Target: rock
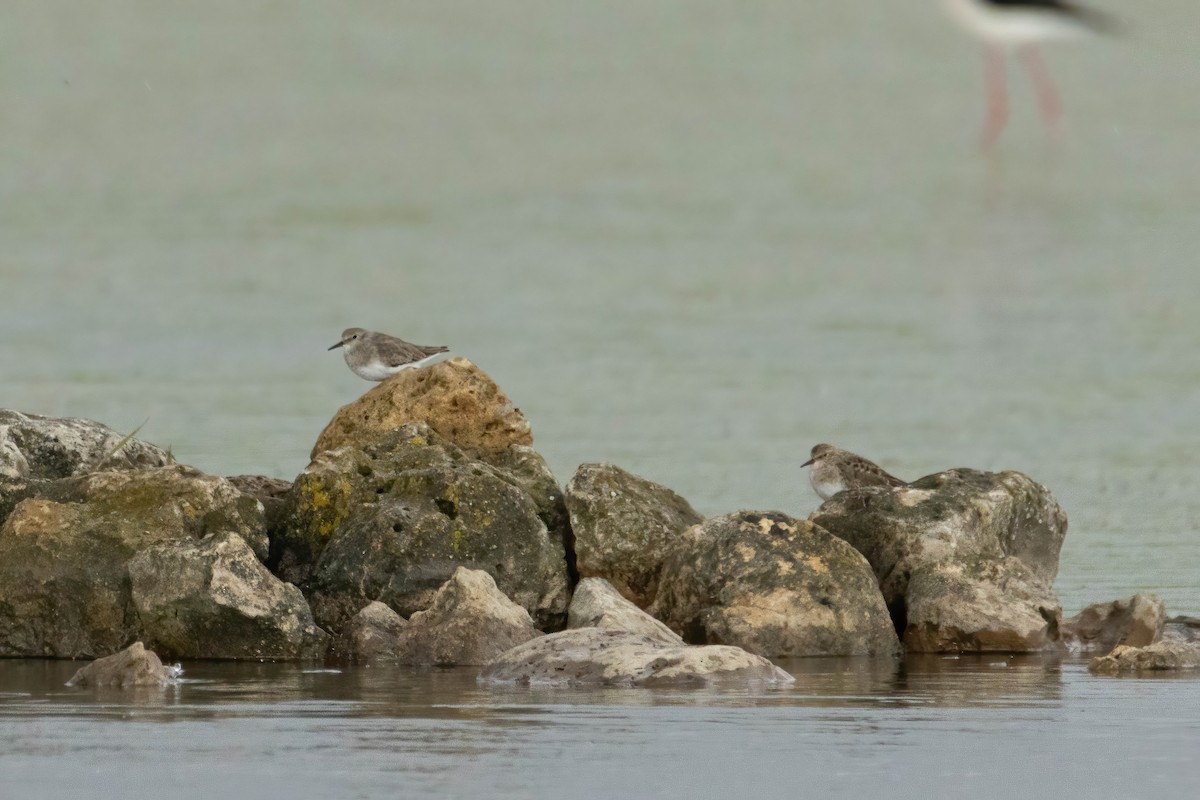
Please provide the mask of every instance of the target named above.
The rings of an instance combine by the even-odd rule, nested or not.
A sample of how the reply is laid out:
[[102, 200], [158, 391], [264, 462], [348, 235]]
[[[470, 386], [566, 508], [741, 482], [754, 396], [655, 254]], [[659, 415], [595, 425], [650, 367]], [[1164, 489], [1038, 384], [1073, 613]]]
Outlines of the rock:
[[425, 422], [444, 439], [463, 450], [476, 455], [497, 453], [516, 445], [531, 445], [533, 438], [529, 423], [490, 377], [465, 358], [453, 358], [421, 369], [405, 370], [386, 380], [355, 401], [341, 408], [318, 438], [311, 455], [314, 460], [321, 453], [346, 447], [364, 448], [390, 431], [408, 423]]
[[1115, 675], [1128, 672], [1139, 673], [1151, 671], [1179, 671], [1200, 669], [1200, 644], [1176, 641], [1162, 641], [1145, 647], [1118, 646], [1108, 655], [1093, 658], [1089, 664], [1089, 671], [1098, 675]]
[[576, 587], [568, 611], [568, 628], [599, 628], [639, 634], [668, 645], [684, 645], [684, 640], [664, 624], [643, 611], [624, 597], [607, 581], [601, 578], [584, 578]]
[[1166, 620], [1162, 634], [1162, 639], [1167, 641], [1188, 642], [1200, 642], [1200, 618], [1178, 616]]
[[869, 564], [855, 549], [811, 523], [776, 512], [763, 513], [744, 511], [707, 520], [677, 537], [666, 554], [658, 594], [650, 613], [668, 624], [688, 642], [730, 644], [767, 657], [854, 655], [892, 655], [898, 652], [898, 640]]
[[178, 465], [137, 472], [105, 472], [51, 482], [42, 496], [21, 501], [0, 529], [0, 656], [77, 658], [115, 652], [133, 640], [148, 638], [132, 599], [129, 565], [137, 554], [159, 545], [187, 545], [210, 535], [230, 534], [243, 540], [260, 555], [265, 555], [266, 539], [262, 508], [256, 499], [238, 492], [227, 481]]
[[485, 460], [500, 471], [530, 495], [535, 505], [539, 517], [553, 536], [564, 543], [572, 584], [577, 582], [578, 577], [574, 570], [574, 547], [564, 493], [545, 459], [530, 446], [514, 445], [508, 449], [487, 455]]
[[1059, 552], [1067, 529], [1067, 517], [1048, 490], [1018, 472], [991, 473], [960, 468], [929, 476], [900, 489], [865, 487], [833, 495], [809, 519], [854, 546], [871, 564], [893, 618], [907, 648], [913, 651], [1037, 651], [1057, 641], [1061, 610], [1051, 585], [1057, 572]]
[[656, 594], [665, 551], [685, 530], [703, 519], [684, 499], [670, 490], [609, 464], [585, 464], [580, 466], [566, 488], [566, 503], [573, 533], [577, 567], [580, 577], [600, 577], [606, 579], [625, 597], [641, 608], [649, 607]]
[[400, 636], [408, 623], [392, 609], [380, 602], [372, 602], [352, 618], [344, 628], [342, 634], [333, 644], [333, 651], [354, 661], [365, 663], [395, 660]]
[[178, 676], [179, 669], [164, 666], [156, 654], [145, 649], [143, 643], [139, 641], [118, 653], [98, 659], [77, 671], [66, 685], [73, 687], [112, 687], [121, 688], [166, 686]]
[[547, 530], [535, 502], [519, 480], [492, 465], [469, 456], [422, 423], [402, 426], [362, 450], [349, 448], [323, 454], [297, 480], [289, 497], [287, 522], [275, 546], [278, 574], [300, 585], [309, 597], [318, 623], [335, 631], [368, 602], [380, 600], [402, 615], [411, 615], [432, 605], [436, 592], [460, 565], [489, 572], [502, 592], [527, 610], [539, 626], [558, 630], [565, 622], [568, 593], [567, 565], [562, 537]]
[[734, 647], [715, 646], [697, 647], [664, 645], [661, 641], [634, 633], [596, 628], [580, 628], [537, 638], [506, 652], [486, 666], [479, 677], [481, 683], [544, 686], [704, 686], [713, 684], [744, 686], [777, 686], [791, 684], [795, 679], [769, 661]]
[[100, 470], [134, 470], [161, 467], [173, 463], [171, 456], [156, 446], [131, 438], [93, 421], [75, 418], [52, 418], [0, 409], [0, 477], [50, 479], [73, 477]]
[[500, 592], [491, 576], [487, 572], [459, 567], [452, 576], [438, 591], [430, 608], [413, 614], [400, 635], [396, 650], [396, 659], [400, 664], [445, 666], [468, 665], [482, 665], [511, 648], [542, 635], [535, 627], [527, 611]]
[[298, 588], [280, 581], [270, 573], [240, 536], [224, 531], [198, 541], [176, 540], [149, 547], [135, 555], [128, 564], [133, 604], [146, 640], [156, 649], [178, 658], [304, 660], [322, 657], [330, 637], [313, 623], [311, 611]]
[[1074, 652], [1098, 651], [1106, 653], [1119, 645], [1144, 647], [1156, 641], [1162, 633], [1165, 621], [1165, 607], [1162, 601], [1154, 595], [1139, 594], [1127, 599], [1090, 605], [1079, 614], [1063, 622], [1060, 631], [1061, 642]]
[[283, 521], [286, 510], [286, 499], [292, 487], [290, 482], [279, 479], [254, 475], [239, 475], [226, 478], [237, 490], [256, 499], [263, 505], [267, 532], [277, 531]]

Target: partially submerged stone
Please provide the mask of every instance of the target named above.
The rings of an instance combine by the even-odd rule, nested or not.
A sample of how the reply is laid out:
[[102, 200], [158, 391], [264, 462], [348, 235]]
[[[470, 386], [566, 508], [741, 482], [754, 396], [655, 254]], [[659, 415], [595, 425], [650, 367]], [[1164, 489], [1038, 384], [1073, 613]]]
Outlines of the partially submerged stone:
[[511, 648], [542, 635], [535, 627], [527, 611], [500, 592], [494, 580], [487, 572], [459, 567], [452, 576], [437, 592], [430, 608], [413, 614], [399, 635], [396, 647], [396, 661], [401, 664], [446, 666], [467, 665], [482, 665]]
[[536, 686], [679, 686], [782, 686], [795, 682], [792, 677], [766, 659], [735, 647], [719, 646], [693, 647], [663, 644], [660, 640], [633, 633], [595, 628], [580, 628], [537, 638], [503, 654], [486, 666], [479, 677], [482, 683]]
[[1106, 653], [1119, 645], [1142, 647], [1152, 644], [1161, 636], [1165, 622], [1165, 605], [1158, 597], [1148, 594], [1138, 594], [1126, 599], [1090, 605], [1077, 615], [1063, 621], [1060, 631], [1063, 644], [1073, 651], [1080, 652], [1098, 651]]
[[73, 687], [116, 688], [151, 687], [162, 687], [172, 682], [179, 674], [179, 669], [164, 666], [156, 653], [145, 649], [143, 643], [139, 641], [118, 653], [98, 659], [77, 671], [66, 685]]
[[421, 369], [405, 370], [384, 381], [355, 401], [341, 408], [318, 438], [311, 455], [314, 460], [320, 453], [347, 447], [361, 448], [369, 445], [390, 431], [408, 423], [425, 422], [445, 440], [466, 451], [478, 454], [497, 453], [515, 445], [531, 445], [533, 440], [530, 424], [490, 377], [466, 358], [453, 358]]
[[377, 601], [366, 606], [347, 623], [341, 634], [335, 641], [332, 648], [334, 653], [362, 663], [371, 663], [395, 660], [400, 637], [407, 625], [407, 621], [388, 606]]
[[898, 652], [897, 637], [868, 562], [850, 546], [810, 522], [797, 520], [781, 513], [743, 511], [707, 520], [680, 535], [667, 551], [656, 601], [649, 611], [692, 643], [731, 644], [766, 657], [892, 655]]
[[1124, 673], [1135, 673], [1200, 670], [1200, 643], [1195, 643], [1176, 641], [1163, 641], [1144, 647], [1119, 646], [1107, 655], [1094, 658], [1089, 664], [1089, 672], [1100, 675], [1116, 675]]
[[1064, 512], [1047, 489], [1017, 472], [990, 473], [958, 468], [924, 478], [905, 488], [868, 487], [840, 493], [824, 503], [809, 519], [854, 546], [870, 563], [906, 648], [915, 651], [1036, 651], [1057, 642], [1061, 607], [1051, 587], [1068, 523]]
[[318, 623], [336, 631], [366, 604], [378, 599], [405, 616], [430, 607], [438, 590], [460, 565], [488, 572], [502, 592], [530, 612], [538, 626], [560, 629], [565, 621], [568, 593], [567, 561], [561, 534], [550, 533], [523, 481], [460, 450], [423, 423], [403, 426], [363, 449], [348, 448], [323, 454], [296, 482], [290, 496], [288, 520], [274, 546], [280, 575], [299, 584], [309, 597]]
[[566, 488], [566, 503], [570, 517], [579, 576], [605, 578], [624, 596], [640, 607], [648, 607], [656, 595], [665, 551], [687, 529], [703, 519], [686, 500], [669, 489], [609, 464], [585, 464], [580, 466]]
[[1176, 616], [1165, 621], [1162, 633], [1162, 640], [1185, 642], [1200, 642], [1200, 618], [1181, 616]]
[[178, 658], [304, 660], [322, 657], [330, 637], [314, 624], [308, 604], [297, 587], [277, 580], [257, 558], [243, 539], [226, 531], [197, 541], [179, 540], [152, 546], [136, 554], [128, 564], [133, 604], [146, 640], [156, 649]]
[[683, 639], [663, 623], [643, 611], [624, 597], [607, 581], [601, 578], [584, 578], [576, 587], [568, 611], [568, 628], [598, 628], [623, 631], [643, 635], [669, 645], [684, 645]]

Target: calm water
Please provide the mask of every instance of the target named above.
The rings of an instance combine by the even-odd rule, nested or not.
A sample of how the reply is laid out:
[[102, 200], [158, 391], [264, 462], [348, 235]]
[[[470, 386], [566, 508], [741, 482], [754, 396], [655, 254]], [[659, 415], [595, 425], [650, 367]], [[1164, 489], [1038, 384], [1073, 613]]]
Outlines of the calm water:
[[[1041, 133], [1024, 76], [1014, 76], [1014, 120], [997, 154], [983, 158], [973, 146], [981, 105], [980, 56], [928, 0], [880, 3], [544, 0], [326, 3], [7, 0], [0, 28], [0, 407], [95, 418], [162, 444], [207, 471], [295, 476], [331, 412], [365, 389], [326, 348], [348, 324], [379, 328], [425, 343], [447, 343], [488, 370], [532, 419], [538, 443], [564, 481], [581, 461], [610, 460], [672, 486], [709, 514], [750, 506], [807, 515], [817, 503], [798, 467], [812, 443], [832, 440], [911, 478], [951, 466], [1022, 469], [1054, 490], [1072, 518], [1058, 586], [1067, 610], [1144, 589], [1159, 592], [1173, 613], [1200, 613], [1200, 427], [1200, 276], [1196, 256], [1200, 123], [1194, 38], [1200, 10], [1185, 0], [1120, 3], [1137, 24], [1126, 38], [1051, 52], [1070, 120], [1058, 147]], [[896, 777], [977, 791], [1109, 786], [1186, 777], [1171, 755], [1184, 739], [1194, 683], [1092, 681], [1072, 667], [1055, 672], [928, 673], [914, 699], [884, 678], [847, 690], [835, 673], [768, 699], [656, 696], [497, 697], [464, 684], [427, 696], [419, 678], [274, 674], [187, 685], [168, 701], [135, 708], [16, 698], [9, 730], [33, 749], [4, 768], [31, 782], [53, 761], [56, 781], [96, 784], [115, 763], [161, 764], [168, 750], [191, 785], [225, 785], [260, 770], [303, 790], [312, 770], [343, 787], [402, 780], [430, 791], [480, 782], [535, 794], [570, 777], [646, 788], [696, 774], [773, 793], [812, 781], [889, 788]], [[1144, 772], [1116, 766], [1133, 754], [1156, 761]], [[398, 710], [394, 684], [417, 696]]]

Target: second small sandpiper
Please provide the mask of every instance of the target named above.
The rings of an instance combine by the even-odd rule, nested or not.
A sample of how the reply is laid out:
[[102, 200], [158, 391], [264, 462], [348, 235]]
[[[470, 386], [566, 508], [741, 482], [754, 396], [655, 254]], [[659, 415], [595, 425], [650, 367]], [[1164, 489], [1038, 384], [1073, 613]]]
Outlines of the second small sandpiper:
[[401, 371], [420, 367], [449, 350], [447, 346], [426, 346], [414, 344], [393, 336], [360, 328], [347, 328], [342, 334], [339, 342], [327, 349], [344, 348], [344, 361], [356, 375], [368, 381], [381, 381]]
[[890, 474], [874, 463], [863, 457], [827, 444], [818, 444], [812, 448], [811, 457], [802, 467], [811, 466], [810, 481], [815, 491], [824, 501], [842, 491], [868, 486], [885, 486], [892, 487], [907, 486], [906, 482]]

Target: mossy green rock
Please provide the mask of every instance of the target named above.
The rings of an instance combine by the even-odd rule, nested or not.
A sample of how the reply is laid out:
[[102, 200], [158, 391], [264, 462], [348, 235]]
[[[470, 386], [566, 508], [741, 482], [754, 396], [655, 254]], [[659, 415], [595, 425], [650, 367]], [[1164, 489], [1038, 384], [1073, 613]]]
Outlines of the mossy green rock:
[[868, 487], [839, 493], [826, 502], [809, 519], [852, 545], [869, 560], [907, 649], [914, 651], [953, 652], [1024, 651], [1039, 650], [1057, 641], [1061, 608], [1051, 586], [1068, 525], [1065, 513], [1046, 488], [1018, 472], [991, 473], [957, 468], [923, 478], [904, 488]]
[[288, 519], [274, 548], [280, 574], [299, 583], [308, 595], [317, 621], [335, 631], [368, 603], [379, 600], [406, 617], [429, 606], [439, 588], [460, 565], [489, 572], [502, 592], [526, 609], [540, 626], [554, 629], [564, 625], [568, 598], [567, 564], [561, 534], [549, 531], [524, 480], [463, 452], [422, 423], [403, 426], [362, 449], [350, 448], [323, 453], [295, 483], [288, 504]]
[[896, 634], [868, 562], [849, 545], [809, 522], [797, 520], [782, 513], [744, 511], [707, 520], [679, 536], [667, 553], [652, 613], [693, 644], [729, 644], [766, 657], [893, 655], [899, 650]]
[[603, 577], [626, 598], [641, 608], [649, 607], [656, 594], [665, 551], [685, 530], [703, 519], [686, 500], [669, 489], [609, 464], [585, 464], [580, 466], [566, 488], [566, 501], [569, 514], [579, 577]]
[[[261, 503], [237, 490], [225, 480], [177, 465], [142, 471], [104, 472], [50, 482], [37, 496], [19, 502], [0, 530], [0, 656], [90, 657], [115, 652], [137, 639], [146, 639], [146, 627], [132, 598], [130, 564], [138, 555], [159, 545], [182, 546], [210, 536], [235, 536], [257, 560], [265, 556], [267, 543]], [[207, 632], [216, 640], [212, 651], [219, 651], [221, 630], [216, 626]]]

